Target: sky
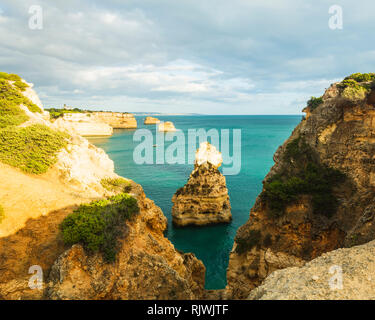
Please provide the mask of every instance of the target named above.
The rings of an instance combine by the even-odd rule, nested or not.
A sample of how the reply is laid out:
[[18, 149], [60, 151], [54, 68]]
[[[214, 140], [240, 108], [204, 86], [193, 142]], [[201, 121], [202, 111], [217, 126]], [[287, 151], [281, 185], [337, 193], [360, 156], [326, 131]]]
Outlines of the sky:
[[[215, 114], [300, 114], [310, 96], [320, 96], [329, 85], [355, 72], [375, 72], [375, 46], [374, 42], [375, 4], [373, 0], [345, 1], [255, 0], [105, 0], [63, 0], [48, 1], [36, 0], [0, 0], [0, 71], [18, 74], [33, 85], [45, 107], [61, 107], [65, 104], [81, 108], [130, 112], [190, 113]], [[342, 7], [342, 29], [330, 29], [329, 20], [334, 14], [328, 10], [333, 4]], [[42, 10], [42, 29], [30, 28], [30, 19], [35, 22], [35, 11], [29, 10], [32, 5], [39, 5]]]

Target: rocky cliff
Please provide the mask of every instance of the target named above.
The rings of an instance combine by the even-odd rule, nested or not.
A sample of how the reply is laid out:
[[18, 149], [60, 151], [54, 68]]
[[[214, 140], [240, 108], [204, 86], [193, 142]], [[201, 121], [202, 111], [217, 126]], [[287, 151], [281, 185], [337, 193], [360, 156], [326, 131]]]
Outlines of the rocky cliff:
[[133, 114], [129, 113], [113, 112], [92, 112], [91, 115], [93, 118], [100, 122], [103, 122], [115, 129], [136, 129], [137, 127], [137, 122]]
[[[16, 161], [13, 166], [0, 162], [0, 203], [5, 216], [0, 223], [0, 299], [38, 299], [42, 298], [59, 299], [67, 298], [82, 299], [95, 299], [114, 298], [119, 299], [146, 298], [198, 298], [203, 292], [205, 267], [191, 254], [184, 254], [176, 250], [163, 234], [167, 225], [165, 217], [157, 206], [145, 196], [141, 187], [133, 182], [129, 181], [130, 192], [137, 200], [140, 212], [135, 219], [127, 223], [125, 236], [122, 240], [117, 262], [113, 264], [104, 263], [99, 255], [89, 255], [78, 244], [70, 248], [62, 240], [60, 226], [61, 222], [76, 209], [78, 205], [105, 198], [122, 191], [117, 188], [108, 188], [108, 181], [116, 181], [121, 178], [115, 174], [112, 160], [100, 149], [91, 144], [64, 124], [49, 121], [35, 92], [30, 88], [26, 93], [41, 105], [37, 108], [27, 100], [27, 105], [12, 105], [13, 111], [20, 114], [16, 124], [13, 119], [7, 115], [8, 109], [0, 103], [0, 115], [10, 123], [7, 127], [0, 129], [2, 135], [10, 134], [17, 138], [25, 132], [42, 132], [35, 144], [44, 152], [40, 155], [22, 153], [18, 156], [30, 167], [27, 172], [20, 170]], [[31, 289], [28, 283], [33, 274], [29, 272], [29, 267], [39, 265], [43, 272], [43, 286], [39, 289]], [[43, 160], [48, 158], [44, 150], [54, 150], [56, 157], [46, 172], [35, 174], [30, 168], [36, 171], [44, 164]], [[0, 154], [8, 151], [12, 141], [1, 140]], [[7, 90], [13, 90], [17, 97], [18, 101], [22, 101], [21, 92], [15, 92], [5, 80], [0, 83]], [[56, 137], [64, 137], [65, 142], [61, 148], [53, 148]], [[27, 137], [30, 146], [34, 141], [32, 136]], [[67, 135], [62, 135], [55, 130], [66, 131]], [[38, 110], [32, 112], [28, 105]], [[33, 128], [27, 131], [19, 131], [28, 128]], [[74, 288], [82, 288], [79, 292]]]
[[227, 275], [228, 282], [227, 296], [231, 298], [246, 298], [251, 290], [260, 284], [271, 273], [275, 270], [293, 266], [300, 266], [326, 252], [342, 247], [347, 247], [367, 242], [375, 238], [375, 232], [373, 228], [375, 213], [375, 104], [374, 75], [360, 75], [356, 74], [330, 86], [321, 98], [312, 98], [304, 110], [307, 115], [295, 129], [290, 137], [276, 152], [274, 156], [275, 164], [263, 182], [263, 189], [250, 213], [249, 221], [238, 230], [230, 257]]
[[375, 273], [375, 240], [366, 244], [349, 248], [338, 249], [323, 255], [307, 263], [302, 267], [292, 267], [281, 270], [274, 271], [271, 275], [267, 277], [263, 284], [252, 291], [247, 299], [254, 300], [358, 300], [373, 300], [375, 297], [375, 285], [374, 281]]
[[217, 151], [215, 147], [204, 141], [200, 146], [196, 153], [195, 166], [186, 185], [178, 190], [174, 195], [172, 199], [173, 204], [172, 213], [173, 223], [177, 226], [195, 225], [199, 226], [218, 223], [228, 223], [232, 220], [231, 209], [225, 178], [218, 169], [222, 162], [222, 158], [221, 153]]
[[95, 117], [90, 113], [67, 113], [63, 116], [54, 121], [54, 125], [58, 128], [62, 130], [66, 129], [71, 132], [73, 132], [77, 135], [86, 136], [111, 136], [113, 133], [113, 129], [110, 125]]
[[141, 187], [133, 184], [131, 194], [137, 198], [140, 212], [136, 219], [127, 224], [128, 229], [126, 237], [121, 242], [121, 248], [114, 263], [106, 263], [100, 254], [88, 255], [80, 245], [75, 245], [60, 256], [53, 265], [49, 277], [45, 296], [50, 299], [192, 299], [202, 297], [204, 292], [205, 267], [201, 261], [197, 260], [193, 254], [184, 254], [176, 251], [173, 245], [164, 237], [163, 233], [167, 226], [167, 220], [159, 208], [150, 200], [146, 198]]

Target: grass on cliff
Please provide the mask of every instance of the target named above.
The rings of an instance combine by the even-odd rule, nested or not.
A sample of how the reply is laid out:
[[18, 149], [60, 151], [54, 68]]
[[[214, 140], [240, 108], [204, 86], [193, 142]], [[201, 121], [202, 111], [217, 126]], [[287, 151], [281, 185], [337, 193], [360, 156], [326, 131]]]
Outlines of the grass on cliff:
[[20, 107], [21, 103], [25, 106], [32, 112], [41, 112], [41, 109], [27, 98], [23, 96], [23, 95], [19, 89], [13, 86], [5, 79], [0, 77], [0, 128], [3, 128], [7, 126], [18, 125], [28, 120], [28, 117], [25, 113]]
[[323, 104], [323, 99], [322, 97], [316, 98], [317, 97], [312, 97], [308, 100], [307, 105], [310, 109], [312, 111], [318, 107], [322, 104]]
[[375, 73], [354, 73], [343, 80], [338, 86], [341, 90], [341, 95], [345, 98], [352, 101], [363, 100], [370, 91], [371, 89], [375, 87]]
[[139, 212], [139, 210], [136, 199], [125, 193], [123, 193], [104, 200], [95, 201], [89, 204], [83, 204], [70, 215], [65, 218], [60, 226], [64, 243], [68, 245], [72, 245], [78, 243], [82, 244], [87, 251], [91, 252], [102, 252], [104, 259], [108, 262], [113, 262], [120, 247], [119, 239], [125, 235], [126, 229], [126, 220], [130, 219]]
[[89, 113], [93, 111], [87, 110], [83, 110], [78, 108], [70, 109], [63, 109], [53, 108], [49, 108], [44, 110], [48, 111], [50, 114], [50, 118], [52, 119], [56, 119], [63, 116], [64, 114], [69, 113]]
[[125, 179], [120, 177], [121, 178], [116, 178], [110, 179], [112, 178], [102, 179], [101, 181], [101, 185], [106, 189], [113, 192], [116, 191], [121, 191], [127, 193], [131, 191], [131, 186], [129, 181]]
[[40, 174], [46, 172], [50, 166], [54, 164], [57, 160], [56, 155], [62, 148], [66, 146], [68, 135], [62, 132], [54, 130], [44, 125], [37, 124], [26, 127], [7, 127], [0, 130], [0, 161], [15, 167], [19, 168], [24, 171], [29, 173]]
[[20, 90], [22, 91], [27, 90], [25, 89], [29, 87], [25, 82], [22, 81], [21, 77], [15, 74], [9, 74], [4, 72], [0, 72], [0, 79], [9, 80], [7, 81], [12, 81], [15, 86]]
[[284, 172], [274, 176], [271, 180], [265, 183], [263, 191], [261, 195], [262, 200], [266, 202], [270, 211], [268, 212], [275, 218], [280, 217], [284, 212], [287, 205], [295, 201], [302, 195], [310, 195], [314, 214], [321, 214], [330, 218], [336, 211], [338, 202], [333, 193], [333, 187], [345, 180], [345, 175], [335, 169], [327, 167], [314, 161], [313, 152], [303, 139], [298, 138], [288, 143], [284, 156], [284, 160], [289, 164], [291, 160], [296, 166], [295, 173], [291, 175]]

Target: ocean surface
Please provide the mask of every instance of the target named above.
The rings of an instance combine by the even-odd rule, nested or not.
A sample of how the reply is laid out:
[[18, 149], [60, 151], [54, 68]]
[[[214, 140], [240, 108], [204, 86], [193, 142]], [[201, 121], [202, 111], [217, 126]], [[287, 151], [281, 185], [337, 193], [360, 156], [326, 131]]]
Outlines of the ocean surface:
[[[262, 188], [262, 181], [273, 164], [273, 155], [277, 148], [288, 138], [292, 131], [300, 121], [302, 116], [197, 116], [157, 116], [161, 121], [172, 121], [177, 129], [183, 130], [187, 135], [187, 129], [202, 128], [208, 130], [212, 128], [219, 129], [241, 129], [241, 170], [239, 174], [226, 176], [227, 186], [229, 191], [233, 220], [231, 224], [202, 227], [174, 228], [171, 222], [172, 197], [176, 190], [185, 184], [193, 168], [192, 164], [177, 164], [173, 165], [165, 164], [148, 164], [138, 165], [133, 160], [133, 150], [140, 142], [133, 142], [133, 135], [136, 130], [117, 129], [110, 138], [89, 138], [97, 146], [103, 148], [114, 162], [116, 173], [122, 176], [129, 178], [142, 185], [147, 196], [160, 206], [169, 221], [168, 229], [166, 235], [177, 249], [187, 252], [193, 252], [206, 265], [206, 289], [220, 289], [226, 286], [226, 270], [236, 231], [242, 225], [248, 220], [250, 210]], [[138, 128], [145, 128], [151, 130], [155, 138], [156, 127], [143, 125], [144, 116], [136, 116], [138, 123]], [[166, 149], [169, 143], [165, 143]], [[231, 145], [229, 150], [233, 150]]]

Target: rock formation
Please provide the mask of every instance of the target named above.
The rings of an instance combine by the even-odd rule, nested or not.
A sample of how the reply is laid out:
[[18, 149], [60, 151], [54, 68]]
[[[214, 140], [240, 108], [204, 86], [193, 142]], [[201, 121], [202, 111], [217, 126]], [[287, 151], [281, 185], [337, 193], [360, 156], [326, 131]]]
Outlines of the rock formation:
[[[141, 187], [131, 181], [130, 194], [137, 199], [140, 212], [134, 220], [128, 222], [126, 235], [121, 241], [121, 249], [115, 264], [105, 264], [99, 255], [87, 255], [79, 244], [69, 248], [62, 242], [59, 226], [65, 217], [70, 214], [80, 204], [114, 195], [118, 191], [109, 191], [102, 186], [102, 179], [118, 178], [114, 171], [114, 164], [105, 153], [74, 132], [70, 126], [46, 120], [43, 113], [35, 113], [26, 124], [42, 123], [52, 128], [68, 131], [70, 136], [67, 146], [59, 152], [56, 163], [45, 173], [40, 175], [28, 174], [0, 162], [0, 180], [2, 184], [0, 191], [0, 202], [6, 214], [0, 225], [0, 299], [130, 299], [185, 299], [200, 298], [203, 294], [205, 269], [202, 263], [192, 254], [185, 254], [176, 250], [163, 233], [167, 225], [167, 220], [160, 209], [151, 200], [147, 199]], [[29, 268], [34, 265], [40, 266], [43, 271], [43, 288], [31, 290], [29, 286], [30, 277]]]
[[252, 291], [247, 299], [256, 300], [350, 300], [373, 300], [375, 296], [375, 240], [368, 243], [350, 248], [338, 249], [324, 254], [300, 267], [292, 267], [275, 271], [265, 279], [262, 285]]
[[157, 118], [151, 117], [146, 117], [144, 121], [144, 124], [147, 125], [159, 124], [160, 122], [161, 121]]
[[93, 118], [100, 122], [103, 122], [115, 129], [136, 129], [137, 127], [137, 122], [133, 114], [129, 113], [113, 112], [94, 112], [90, 113]]
[[[375, 215], [375, 88], [368, 83], [347, 81], [340, 82], [330, 86], [321, 98], [310, 100], [306, 109], [307, 117], [296, 127], [291, 136], [276, 152], [274, 156], [275, 164], [264, 180], [263, 190], [251, 211], [249, 221], [238, 230], [230, 257], [227, 275], [227, 298], [246, 298], [251, 290], [258, 285], [275, 270], [293, 266], [300, 266], [326, 252], [340, 248], [365, 243], [375, 238], [373, 226]], [[358, 89], [367, 93], [363, 97], [352, 92]]]
[[55, 126], [60, 129], [64, 129], [82, 136], [111, 136], [113, 133], [113, 128], [108, 124], [100, 120], [93, 116], [89, 113], [67, 113], [63, 116], [54, 121]]
[[158, 131], [161, 132], [171, 132], [176, 131], [176, 129], [173, 123], [169, 121], [165, 121], [167, 122], [161, 122], [158, 126]]
[[172, 199], [173, 204], [172, 213], [173, 223], [177, 226], [195, 225], [199, 226], [220, 223], [226, 223], [230, 222], [232, 218], [231, 213], [231, 208], [225, 178], [218, 169], [222, 162], [222, 158], [221, 153], [217, 151], [215, 147], [204, 141], [200, 146], [196, 153], [195, 166], [186, 185], [178, 190], [174, 195]]

